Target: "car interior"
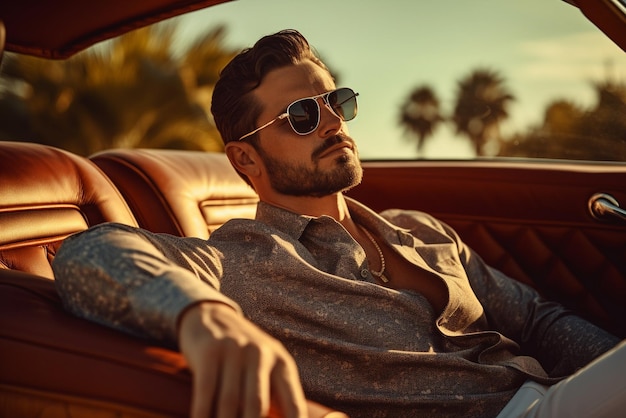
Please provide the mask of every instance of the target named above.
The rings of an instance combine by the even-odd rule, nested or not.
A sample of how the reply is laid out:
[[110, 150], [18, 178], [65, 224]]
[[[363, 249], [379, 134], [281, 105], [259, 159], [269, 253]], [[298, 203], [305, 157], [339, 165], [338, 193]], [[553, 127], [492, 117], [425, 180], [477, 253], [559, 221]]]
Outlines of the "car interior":
[[[175, 348], [145, 341], [75, 317], [65, 311], [55, 290], [51, 262], [65, 238], [100, 223], [117, 222], [162, 233], [205, 238], [231, 218], [253, 218], [258, 198], [252, 189], [238, 176], [223, 153], [185, 150], [143, 149], [109, 149], [85, 157], [50, 145], [13, 140], [0, 143], [0, 417], [181, 417], [189, 415], [191, 379], [184, 360]], [[619, 203], [626, 204], [626, 165], [555, 161], [481, 160], [466, 161], [364, 161], [364, 182], [347, 194], [378, 211], [395, 207], [425, 211], [448, 224], [488, 263], [616, 335], [626, 339], [626, 221]], [[218, 4], [220, 0], [178, 2], [169, 0], [89, 2], [65, 0], [66, 8], [51, 7], [53, 2], [27, 1], [0, 5], [0, 50], [63, 60], [97, 42], [167, 18]], [[619, 1], [571, 0], [571, 7], [576, 7], [617, 44], [626, 49], [626, 16]], [[343, 417], [343, 413], [309, 401], [311, 417]], [[73, 23], [56, 32], [50, 23], [67, 19]]]

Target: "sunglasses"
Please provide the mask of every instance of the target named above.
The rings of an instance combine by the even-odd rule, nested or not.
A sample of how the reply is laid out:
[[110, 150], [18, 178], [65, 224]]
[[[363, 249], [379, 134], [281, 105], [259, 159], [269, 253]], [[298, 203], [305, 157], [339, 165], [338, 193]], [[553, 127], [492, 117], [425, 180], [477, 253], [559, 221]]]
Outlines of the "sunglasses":
[[357, 102], [356, 97], [359, 95], [349, 88], [341, 88], [319, 95], [300, 99], [293, 102], [288, 106], [285, 112], [269, 122], [239, 138], [240, 141], [252, 135], [269, 126], [275, 122], [287, 118], [291, 127], [295, 133], [302, 135], [308, 135], [319, 127], [321, 111], [318, 98], [322, 98], [326, 106], [337, 116], [343, 121], [349, 121], [355, 118], [357, 114]]

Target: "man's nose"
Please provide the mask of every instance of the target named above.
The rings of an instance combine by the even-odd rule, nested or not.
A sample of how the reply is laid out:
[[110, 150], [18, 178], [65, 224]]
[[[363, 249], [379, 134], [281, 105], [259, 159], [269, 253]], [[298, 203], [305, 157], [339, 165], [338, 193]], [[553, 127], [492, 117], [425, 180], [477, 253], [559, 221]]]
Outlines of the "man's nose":
[[341, 127], [342, 120], [332, 108], [322, 97], [317, 99], [320, 106], [320, 125], [318, 129], [321, 136], [326, 136], [337, 133]]

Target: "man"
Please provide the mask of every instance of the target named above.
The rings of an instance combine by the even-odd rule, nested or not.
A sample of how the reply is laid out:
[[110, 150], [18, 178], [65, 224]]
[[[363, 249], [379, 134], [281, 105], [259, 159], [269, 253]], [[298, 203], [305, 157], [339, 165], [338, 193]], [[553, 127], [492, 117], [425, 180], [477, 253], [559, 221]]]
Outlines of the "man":
[[[356, 116], [356, 93], [346, 88], [337, 89], [330, 73], [298, 32], [284, 31], [261, 39], [254, 47], [241, 53], [224, 69], [215, 88], [212, 110], [229, 159], [243, 178], [256, 190], [260, 199], [255, 220], [233, 220], [212, 234], [208, 241], [159, 235], [119, 225], [102, 225], [67, 240], [53, 262], [59, 291], [71, 312], [121, 330], [177, 344], [193, 372], [192, 416], [251, 417], [266, 416], [270, 397], [274, 397], [287, 417], [304, 416], [304, 395], [356, 417], [496, 416], [515, 394], [544, 390], [616, 345], [619, 340], [554, 304], [539, 298], [534, 291], [485, 265], [450, 228], [421, 212], [389, 211], [380, 216], [341, 193], [360, 183], [362, 172], [355, 143], [345, 123]], [[545, 406], [562, 408], [558, 395], [547, 395], [533, 413]], [[516, 400], [509, 408], [525, 404]]]

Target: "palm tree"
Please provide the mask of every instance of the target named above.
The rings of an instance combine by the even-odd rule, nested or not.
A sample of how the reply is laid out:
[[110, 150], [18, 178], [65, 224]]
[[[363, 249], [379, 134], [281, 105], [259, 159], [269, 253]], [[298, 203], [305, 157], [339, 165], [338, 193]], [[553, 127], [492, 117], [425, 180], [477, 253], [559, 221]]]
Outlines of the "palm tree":
[[452, 119], [458, 133], [466, 134], [474, 145], [476, 155], [481, 156], [486, 154], [485, 146], [490, 140], [499, 138], [499, 124], [508, 117], [506, 105], [515, 98], [508, 90], [504, 84], [504, 80], [496, 71], [485, 69], [477, 69], [458, 82], [457, 97]]
[[406, 132], [413, 134], [417, 137], [417, 148], [418, 154], [422, 152], [425, 141], [432, 135], [437, 127], [444, 119], [441, 115], [439, 100], [431, 87], [423, 85], [414, 89], [401, 106], [400, 119], [400, 125], [405, 127]]
[[[115, 147], [181, 148], [222, 151], [222, 143], [208, 112], [202, 89], [211, 91], [221, 67], [235, 52], [222, 47], [224, 28], [218, 28], [206, 34], [180, 57], [173, 56], [171, 52], [175, 36], [175, 23], [167, 22], [130, 32], [105, 45], [83, 52], [65, 61], [52, 61], [17, 55], [7, 56], [2, 75], [12, 87], [0, 96], [0, 115], [9, 109], [15, 120], [27, 122], [7, 124], [0, 120], [0, 139], [24, 140], [55, 145], [83, 155], [89, 155], [100, 150]], [[208, 42], [209, 46], [202, 46], [200, 42]]]

